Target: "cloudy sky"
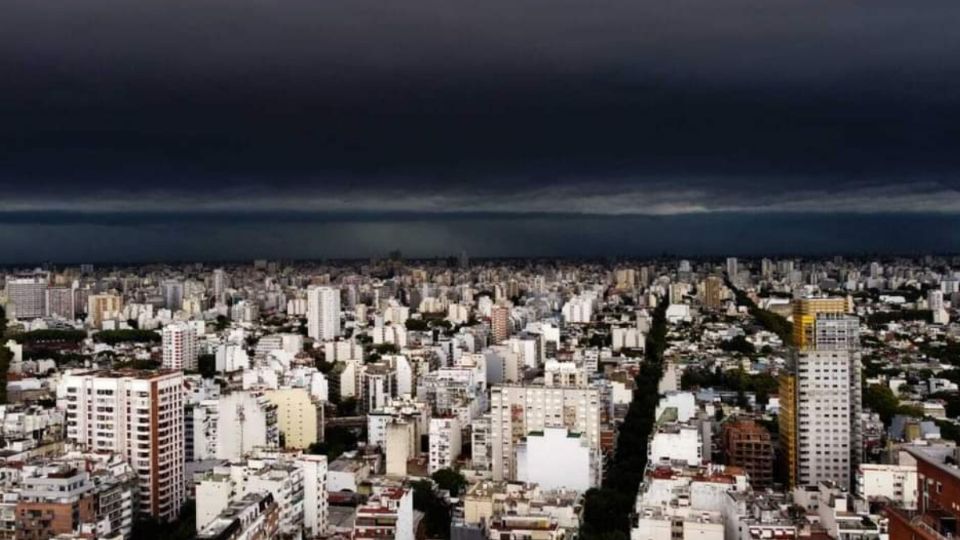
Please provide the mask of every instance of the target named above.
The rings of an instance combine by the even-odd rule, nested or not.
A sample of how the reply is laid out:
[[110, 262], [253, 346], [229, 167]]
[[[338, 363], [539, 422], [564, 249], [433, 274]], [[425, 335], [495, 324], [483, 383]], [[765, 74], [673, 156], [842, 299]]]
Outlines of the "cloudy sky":
[[484, 0], [413, 0], [402, 2], [362, 0], [5, 0], [0, 18], [0, 262], [280, 257], [364, 257], [399, 248], [414, 255], [444, 255], [465, 249], [476, 255], [582, 255], [960, 251], [960, 168], [960, 2], [884, 0]]

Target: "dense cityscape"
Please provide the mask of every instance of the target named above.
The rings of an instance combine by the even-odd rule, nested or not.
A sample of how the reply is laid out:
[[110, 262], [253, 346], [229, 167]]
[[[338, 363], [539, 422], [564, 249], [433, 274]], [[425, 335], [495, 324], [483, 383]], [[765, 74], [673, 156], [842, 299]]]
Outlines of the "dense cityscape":
[[472, 260], [467, 256], [409, 261], [396, 251], [383, 259], [331, 262], [257, 261], [233, 264], [57, 265], [4, 270], [1, 369], [7, 380], [0, 392], [0, 539], [266, 539], [641, 540], [942, 539], [956, 537], [960, 503], [960, 331], [954, 306], [960, 304], [960, 257], [590, 260]]

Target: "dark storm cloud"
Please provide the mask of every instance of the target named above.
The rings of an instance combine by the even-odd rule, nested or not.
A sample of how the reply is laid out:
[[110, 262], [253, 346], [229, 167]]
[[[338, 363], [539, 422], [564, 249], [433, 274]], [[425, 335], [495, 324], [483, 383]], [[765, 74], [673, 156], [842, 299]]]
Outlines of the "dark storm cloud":
[[71, 258], [227, 257], [255, 251], [264, 256], [370, 255], [397, 245], [415, 253], [440, 254], [466, 247], [479, 254], [523, 254], [536, 245], [547, 254], [593, 250], [664, 251], [672, 244], [691, 251], [778, 250], [777, 236], [810, 242], [809, 248], [958, 249], [952, 236], [960, 206], [960, 3], [954, 0], [916, 2], [811, 0], [376, 1], [366, 0], [5, 0], [0, 15], [0, 259]]
[[486, 210], [531, 194], [560, 210], [581, 211], [572, 201], [586, 194], [633, 195], [634, 204], [617, 212], [676, 211], [777, 207], [801, 194], [814, 199], [829, 191], [845, 193], [852, 204], [893, 189], [892, 207], [908, 185], [953, 209], [960, 159], [960, 31], [960, 5], [955, 0], [850, 2], [822, 1], [487, 1], [203, 1], [15, 0], [5, 2], [0, 20], [0, 114], [0, 179], [7, 191], [6, 208], [139, 206], [203, 208], [261, 200], [269, 206], [334, 203], [373, 210], [403, 199], [403, 209], [415, 209], [431, 196], [438, 207]]

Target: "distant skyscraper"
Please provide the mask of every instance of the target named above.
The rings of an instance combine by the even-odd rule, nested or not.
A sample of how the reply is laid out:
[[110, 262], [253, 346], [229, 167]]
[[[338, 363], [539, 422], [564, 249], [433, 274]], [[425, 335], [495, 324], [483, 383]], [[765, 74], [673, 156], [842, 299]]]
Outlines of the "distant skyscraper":
[[11, 318], [22, 319], [32, 319], [44, 316], [45, 304], [45, 291], [47, 287], [47, 277], [42, 275], [9, 279], [6, 283], [6, 292], [8, 300], [8, 306], [13, 308], [6, 315]]
[[722, 279], [716, 276], [709, 276], [704, 280], [703, 299], [704, 307], [711, 310], [719, 310], [722, 306], [724, 285]]
[[73, 320], [76, 316], [76, 297], [74, 289], [70, 287], [51, 287], [46, 290], [45, 311], [45, 316], [58, 317], [68, 320]]
[[90, 326], [96, 328], [101, 328], [104, 320], [109, 318], [118, 316], [122, 308], [122, 299], [119, 295], [113, 294], [98, 294], [88, 296], [88, 308], [87, 313]]
[[928, 292], [927, 303], [928, 301], [928, 308], [932, 313], [932, 322], [935, 324], [945, 324], [949, 323], [949, 314], [945, 308], [943, 291], [939, 289], [933, 289]]
[[226, 288], [226, 275], [224, 269], [219, 268], [214, 270], [213, 275], [213, 295], [216, 303], [223, 303]]
[[726, 271], [727, 277], [732, 283], [736, 284], [738, 277], [739, 268], [738, 265], [738, 259], [735, 257], [728, 257], [726, 260]]
[[177, 311], [181, 309], [184, 296], [184, 287], [182, 282], [178, 280], [165, 280], [161, 285], [161, 292], [164, 299], [164, 307], [173, 311]]
[[311, 287], [307, 292], [308, 335], [313, 339], [323, 341], [332, 340], [340, 335], [340, 290], [330, 287]]
[[765, 258], [761, 260], [761, 276], [764, 278], [771, 278], [774, 272], [775, 266], [772, 260]]
[[166, 369], [194, 371], [197, 369], [198, 355], [197, 333], [193, 325], [181, 322], [170, 324], [164, 327], [162, 333], [162, 367]]
[[501, 343], [509, 337], [510, 323], [510, 308], [503, 306], [495, 306], [491, 312], [491, 323], [492, 339], [495, 345]]

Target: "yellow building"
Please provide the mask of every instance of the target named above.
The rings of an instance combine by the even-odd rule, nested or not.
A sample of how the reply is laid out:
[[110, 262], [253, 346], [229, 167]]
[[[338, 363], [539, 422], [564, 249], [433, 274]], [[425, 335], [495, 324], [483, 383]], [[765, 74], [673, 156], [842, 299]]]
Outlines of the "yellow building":
[[119, 295], [113, 294], [97, 294], [88, 297], [88, 319], [92, 327], [97, 328], [101, 328], [104, 320], [113, 317], [118, 316], [123, 307], [122, 299]]
[[843, 298], [835, 297], [833, 298], [807, 298], [795, 300], [793, 304], [793, 345], [802, 350], [811, 347], [814, 341], [814, 325], [817, 313], [848, 313], [852, 311], [852, 299], [848, 297]]
[[302, 388], [285, 388], [266, 392], [266, 397], [277, 406], [277, 419], [279, 428], [284, 437], [284, 448], [305, 449], [315, 442], [323, 441], [323, 409], [321, 403], [314, 401], [306, 389]]
[[779, 393], [780, 409], [778, 415], [780, 448], [783, 464], [787, 471], [788, 486], [792, 487], [796, 485], [798, 466], [797, 458], [796, 389], [796, 377], [791, 370], [780, 375], [779, 382]]

